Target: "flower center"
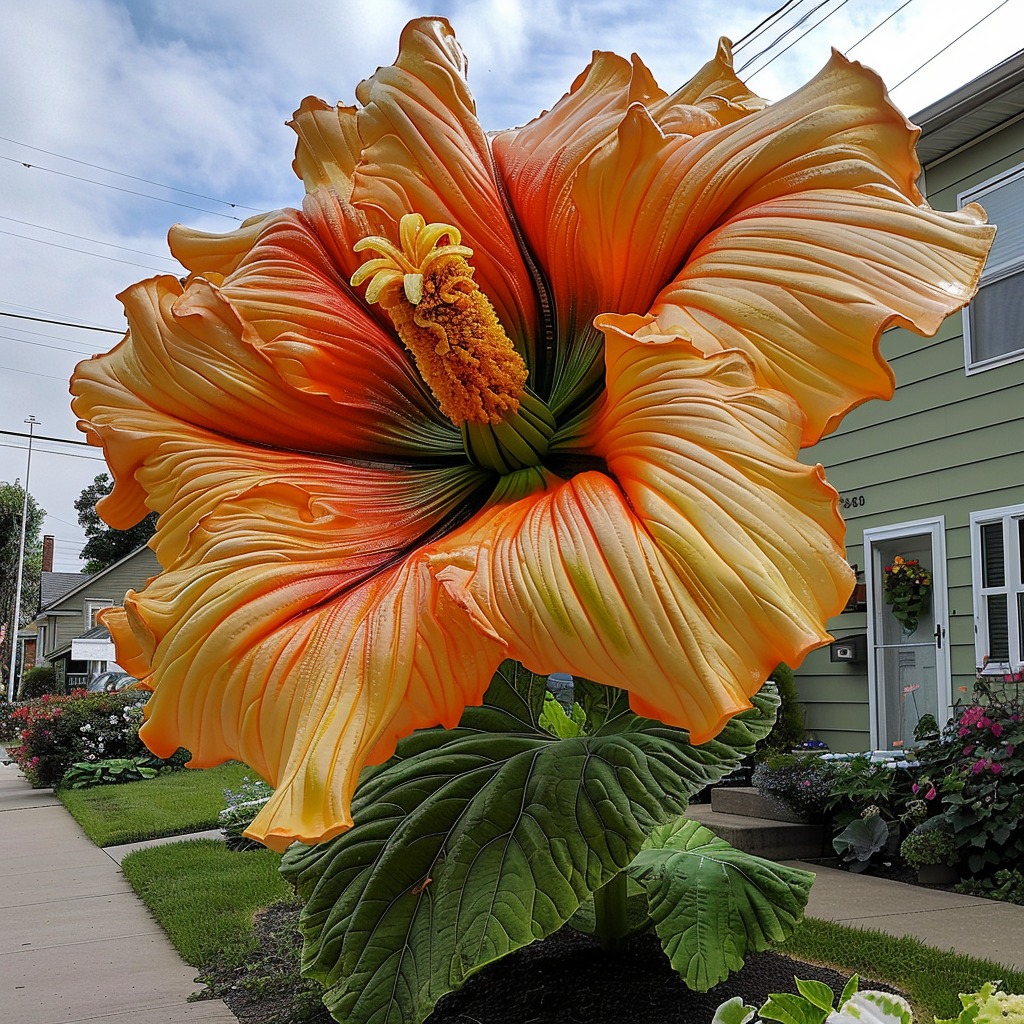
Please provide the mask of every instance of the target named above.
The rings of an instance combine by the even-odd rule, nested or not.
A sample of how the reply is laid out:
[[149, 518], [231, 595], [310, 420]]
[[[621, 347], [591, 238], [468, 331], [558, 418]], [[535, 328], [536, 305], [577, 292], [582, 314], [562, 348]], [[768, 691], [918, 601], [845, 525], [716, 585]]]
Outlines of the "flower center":
[[369, 250], [377, 255], [358, 268], [350, 281], [355, 287], [367, 282], [366, 301], [380, 304], [415, 361], [418, 372], [434, 394], [444, 415], [462, 429], [466, 452], [475, 463], [504, 474], [541, 463], [556, 424], [545, 403], [526, 388], [528, 369], [499, 321], [492, 304], [473, 279], [474, 269], [468, 261], [474, 251], [462, 244], [459, 229], [444, 223], [427, 224], [420, 214], [406, 214], [400, 222], [400, 247], [381, 236], [367, 236], [354, 245], [355, 252]]

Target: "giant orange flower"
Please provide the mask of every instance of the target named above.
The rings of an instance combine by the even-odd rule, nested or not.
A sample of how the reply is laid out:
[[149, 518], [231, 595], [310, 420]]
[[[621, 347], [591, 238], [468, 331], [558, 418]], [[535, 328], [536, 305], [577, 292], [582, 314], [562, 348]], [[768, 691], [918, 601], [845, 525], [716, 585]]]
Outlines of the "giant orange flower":
[[226, 237], [173, 229], [171, 247], [190, 275], [145, 280], [122, 295], [131, 330], [112, 352], [78, 366], [73, 405], [90, 440], [103, 446], [117, 485], [100, 510], [112, 527], [128, 527], [153, 508], [161, 514], [153, 545], [165, 571], [107, 617], [122, 663], [154, 688], [143, 738], [158, 755], [186, 745], [198, 766], [240, 757], [277, 787], [252, 830], [275, 847], [332, 836], [350, 825], [349, 800], [362, 765], [388, 757], [399, 737], [418, 727], [454, 724], [509, 656], [538, 672], [565, 670], [629, 689], [635, 710], [690, 730], [697, 743], [716, 734], [781, 659], [793, 664], [828, 639], [823, 623], [843, 606], [851, 585], [834, 491], [795, 456], [862, 400], [891, 394], [893, 377], [878, 350], [879, 332], [894, 322], [928, 334], [972, 295], [992, 233], [977, 206], [953, 215], [930, 210], [916, 189], [915, 131], [890, 104], [877, 76], [837, 55], [804, 89], [769, 107], [733, 74], [728, 45], [677, 93], [664, 93], [641, 62], [600, 52], [555, 107], [525, 127], [488, 137], [477, 122], [460, 49], [447, 22], [416, 20], [404, 32], [397, 61], [357, 87], [358, 109], [306, 99], [291, 122], [299, 138], [294, 166], [307, 188], [303, 207], [254, 218]]

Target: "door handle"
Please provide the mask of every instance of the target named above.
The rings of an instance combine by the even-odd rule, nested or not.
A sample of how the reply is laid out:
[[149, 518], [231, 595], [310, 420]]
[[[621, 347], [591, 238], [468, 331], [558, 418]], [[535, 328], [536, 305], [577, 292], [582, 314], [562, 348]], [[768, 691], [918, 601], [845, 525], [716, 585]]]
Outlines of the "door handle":
[[936, 646], [940, 651], [942, 648], [942, 642], [945, 631], [943, 627], [939, 624], [937, 624], [935, 630], [934, 636], [936, 641]]

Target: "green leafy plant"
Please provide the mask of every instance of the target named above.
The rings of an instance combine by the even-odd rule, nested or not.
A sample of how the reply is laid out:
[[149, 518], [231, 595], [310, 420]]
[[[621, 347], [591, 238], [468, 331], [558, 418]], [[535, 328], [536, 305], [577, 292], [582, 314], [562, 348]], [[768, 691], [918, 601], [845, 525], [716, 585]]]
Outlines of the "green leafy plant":
[[[738, 852], [682, 816], [691, 795], [731, 771], [770, 730], [778, 699], [771, 687], [754, 697], [754, 709], [733, 719], [717, 739], [692, 746], [686, 733], [628, 712], [623, 694], [583, 682], [576, 689], [584, 719], [581, 734], [561, 737], [541, 726], [541, 719], [561, 721], [545, 696], [544, 681], [507, 662], [494, 677], [482, 707], [467, 709], [457, 729], [421, 731], [402, 741], [390, 762], [365, 771], [353, 800], [354, 828], [323, 845], [290, 847], [281, 868], [302, 899], [303, 970], [326, 986], [325, 1003], [336, 1019], [354, 1022], [420, 1022], [439, 999], [489, 963], [570, 923], [612, 946], [649, 920], [687, 984], [706, 990], [739, 966], [744, 955], [783, 939], [801, 916], [812, 876]], [[637, 895], [645, 905], [636, 922]]]
[[951, 824], [946, 817], [932, 817], [917, 825], [914, 829], [902, 842], [900, 848], [900, 855], [907, 864], [914, 867], [940, 864], [954, 867], [957, 862], [957, 852]]
[[111, 758], [94, 761], [75, 762], [66, 770], [60, 786], [72, 789], [82, 789], [101, 784], [117, 784], [153, 778], [159, 774], [159, 769], [147, 763], [153, 759], [148, 757], [140, 758]]
[[955, 886], [956, 891], [968, 895], [974, 895], [1024, 906], [1024, 873], [1018, 868], [1004, 868], [996, 871], [993, 876], [987, 878], [963, 880]]
[[244, 776], [238, 790], [224, 789], [226, 807], [219, 814], [219, 825], [224, 836], [227, 848], [236, 851], [263, 849], [262, 844], [246, 837], [244, 833], [267, 800], [273, 795], [273, 789], [262, 779]]
[[873, 857], [886, 849], [889, 844], [891, 836], [889, 826], [877, 812], [854, 820], [838, 835], [833, 840], [833, 847], [852, 872], [863, 872], [868, 868]]

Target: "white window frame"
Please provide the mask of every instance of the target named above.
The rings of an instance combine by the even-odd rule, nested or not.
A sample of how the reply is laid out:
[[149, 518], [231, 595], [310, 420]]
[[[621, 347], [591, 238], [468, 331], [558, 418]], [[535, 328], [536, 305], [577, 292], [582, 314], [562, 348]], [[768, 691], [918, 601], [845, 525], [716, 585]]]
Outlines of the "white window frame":
[[[965, 372], [968, 376], [1024, 359], [1024, 346], [1012, 352], [982, 360], [974, 360], [972, 354], [972, 304], [968, 304], [962, 311], [963, 321], [964, 358]], [[1024, 177], [1024, 163], [1001, 173], [959, 194], [957, 198], [959, 209], [973, 202], [979, 202], [984, 206], [984, 196]], [[979, 296], [983, 287], [1017, 274], [1024, 274], [1024, 253], [996, 264], [987, 263], [979, 281]]]
[[102, 609], [115, 606], [112, 599], [91, 599], [86, 601], [84, 610], [85, 630], [87, 631], [100, 624], [95, 615]]
[[[1020, 601], [1018, 595], [1024, 592], [1024, 574], [1021, 570], [1021, 543], [1019, 523], [1024, 517], [1024, 503], [970, 513], [972, 577], [974, 600], [976, 666], [980, 667], [985, 663], [985, 673], [1018, 672], [1024, 665], [1024, 653], [1021, 642]], [[988, 653], [988, 627], [987, 596], [1005, 594], [1007, 599], [1008, 662], [985, 662]], [[1003, 531], [1004, 585], [997, 587], [983, 587], [983, 557], [981, 535], [981, 526], [1001, 523]]]

